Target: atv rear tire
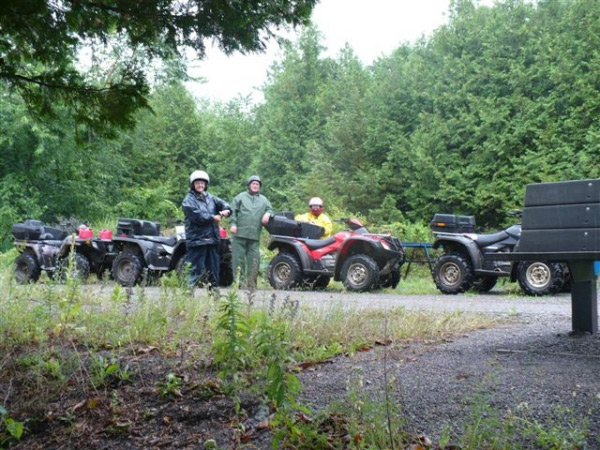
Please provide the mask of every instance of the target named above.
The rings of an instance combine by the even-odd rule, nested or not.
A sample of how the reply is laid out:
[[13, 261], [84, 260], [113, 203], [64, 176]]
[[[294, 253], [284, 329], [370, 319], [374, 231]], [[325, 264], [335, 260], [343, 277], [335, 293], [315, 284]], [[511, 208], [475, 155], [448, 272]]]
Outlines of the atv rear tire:
[[304, 284], [308, 288], [314, 290], [322, 290], [326, 289], [330, 282], [331, 277], [327, 275], [317, 275], [316, 277], [312, 277], [306, 280]]
[[356, 254], [348, 258], [344, 263], [341, 270], [341, 278], [344, 285], [348, 290], [356, 292], [361, 292], [370, 290], [376, 287], [379, 282], [379, 272], [377, 264], [370, 256], [363, 254]]
[[121, 285], [127, 287], [133, 286], [140, 281], [142, 274], [143, 266], [141, 260], [138, 255], [130, 252], [125, 252], [118, 254], [113, 262], [112, 269], [113, 278]]
[[401, 278], [400, 270], [398, 269], [394, 269], [387, 275], [382, 279], [380, 284], [382, 288], [390, 288], [395, 289], [397, 286]]
[[15, 260], [15, 280], [20, 284], [32, 283], [38, 281], [41, 274], [41, 268], [36, 257], [32, 253], [24, 252], [19, 255]]
[[90, 276], [90, 263], [86, 256], [76, 252], [73, 257], [74, 268], [70, 269], [69, 266], [71, 260], [69, 255], [58, 259], [57, 264], [57, 270], [54, 278], [61, 283], [65, 283], [69, 275], [77, 280], [84, 281]]
[[482, 293], [491, 291], [498, 281], [498, 277], [490, 276], [483, 276], [475, 280], [473, 284], [473, 288], [478, 292]]
[[560, 263], [561, 266], [563, 271], [562, 284], [561, 289], [557, 292], [564, 293], [570, 293], [572, 285], [571, 287], [572, 282], [571, 277], [569, 266], [565, 263]]
[[560, 291], [564, 284], [564, 275], [563, 266], [559, 263], [554, 263], [542, 261], [524, 261], [519, 264], [518, 281], [521, 288], [526, 295], [533, 296], [538, 296], [551, 295]]
[[297, 258], [292, 253], [279, 253], [270, 261], [268, 268], [268, 279], [270, 284], [274, 289], [283, 290], [287, 290], [297, 288], [302, 284], [303, 278], [301, 266]]
[[466, 292], [472, 287], [474, 279], [473, 270], [470, 262], [462, 254], [454, 253], [450, 253], [442, 256], [438, 259], [433, 269], [433, 276], [435, 284], [440, 291], [446, 294], [456, 294]]

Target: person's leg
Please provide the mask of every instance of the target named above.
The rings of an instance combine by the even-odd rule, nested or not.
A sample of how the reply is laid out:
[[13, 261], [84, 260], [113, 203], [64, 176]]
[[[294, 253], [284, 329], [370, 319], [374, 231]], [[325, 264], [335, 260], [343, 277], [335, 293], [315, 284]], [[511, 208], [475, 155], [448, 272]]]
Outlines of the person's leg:
[[220, 262], [219, 259], [218, 245], [206, 245], [206, 254], [205, 265], [207, 272], [207, 280], [210, 285], [214, 287], [219, 287], [220, 278], [219, 265]]
[[257, 280], [259, 271], [260, 263], [260, 259], [259, 240], [247, 240], [246, 254], [247, 256], [247, 284], [250, 289], [255, 289], [257, 286]]
[[232, 265], [234, 277], [237, 281], [240, 287], [245, 282], [246, 268], [246, 239], [234, 236], [232, 242]]
[[189, 285], [195, 287], [199, 282], [205, 270], [205, 246], [195, 246], [193, 247], [188, 247], [186, 251], [186, 256], [187, 262], [191, 264], [188, 282]]

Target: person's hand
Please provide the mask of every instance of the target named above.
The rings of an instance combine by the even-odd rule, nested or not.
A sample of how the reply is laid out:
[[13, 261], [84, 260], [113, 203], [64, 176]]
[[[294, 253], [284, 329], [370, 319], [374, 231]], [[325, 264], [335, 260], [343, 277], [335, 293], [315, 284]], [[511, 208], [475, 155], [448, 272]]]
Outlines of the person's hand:
[[230, 228], [230, 232], [235, 235], [237, 232], [237, 227], [236, 225], [232, 225]]
[[224, 210], [220, 212], [221, 216], [223, 217], [227, 217], [229, 216], [231, 212], [228, 210]]
[[267, 225], [271, 216], [268, 212], [264, 214], [261, 221], [263, 225]]
[[214, 221], [218, 223], [222, 220], [222, 216], [220, 213], [214, 216], [213, 217]]

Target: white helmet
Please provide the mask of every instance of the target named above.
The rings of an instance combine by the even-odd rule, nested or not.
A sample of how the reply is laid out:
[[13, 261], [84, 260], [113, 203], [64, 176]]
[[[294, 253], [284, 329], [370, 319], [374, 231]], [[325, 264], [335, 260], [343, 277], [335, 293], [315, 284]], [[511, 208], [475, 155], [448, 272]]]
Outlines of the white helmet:
[[195, 170], [195, 171], [191, 173], [189, 180], [190, 180], [190, 184], [193, 188], [193, 184], [195, 180], [202, 180], [206, 181], [207, 188], [210, 182], [210, 180], [209, 176], [205, 171], [199, 170]]
[[317, 197], [314, 197], [309, 200], [309, 207], [316, 206], [318, 206], [323, 207], [324, 205], [323, 201], [321, 198]]

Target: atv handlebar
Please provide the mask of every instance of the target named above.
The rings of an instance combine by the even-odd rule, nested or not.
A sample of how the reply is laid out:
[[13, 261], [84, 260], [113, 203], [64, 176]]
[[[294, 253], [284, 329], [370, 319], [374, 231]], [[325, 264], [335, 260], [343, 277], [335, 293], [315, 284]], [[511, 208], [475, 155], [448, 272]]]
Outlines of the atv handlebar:
[[364, 224], [359, 220], [355, 218], [342, 218], [338, 219], [335, 219], [334, 221], [342, 223], [346, 225], [353, 231], [357, 230], [361, 228], [364, 228]]

